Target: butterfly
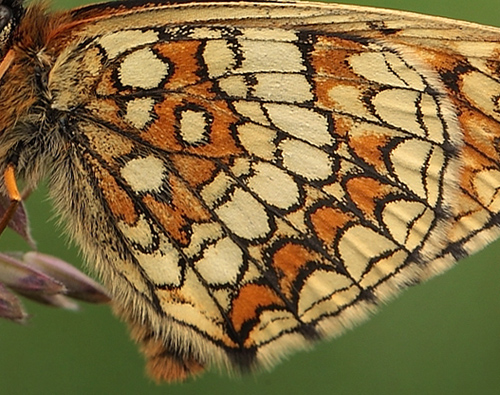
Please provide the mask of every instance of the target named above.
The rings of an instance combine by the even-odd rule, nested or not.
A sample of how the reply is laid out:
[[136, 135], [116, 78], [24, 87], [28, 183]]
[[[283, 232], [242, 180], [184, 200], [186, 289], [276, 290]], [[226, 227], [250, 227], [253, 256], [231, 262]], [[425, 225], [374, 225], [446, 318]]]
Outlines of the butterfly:
[[18, 180], [31, 190], [47, 177], [52, 199], [69, 232], [112, 295], [115, 313], [128, 323], [132, 335], [147, 359], [148, 372], [157, 380], [178, 381], [196, 375], [210, 365], [241, 372], [271, 366], [289, 352], [342, 333], [406, 287], [436, 275], [499, 237], [499, 165], [500, 29], [395, 11], [321, 3], [258, 2], [120, 1], [49, 13], [44, 5], [5, 0], [0, 5], [0, 168], [2, 193], [13, 203], [1, 222], [8, 224], [20, 199]]

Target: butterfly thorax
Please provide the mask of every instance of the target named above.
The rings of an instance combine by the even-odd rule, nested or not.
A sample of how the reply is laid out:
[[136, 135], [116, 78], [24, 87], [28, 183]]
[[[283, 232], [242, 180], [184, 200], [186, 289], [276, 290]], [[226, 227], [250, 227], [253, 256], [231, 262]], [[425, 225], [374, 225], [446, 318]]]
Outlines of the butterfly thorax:
[[[4, 27], [1, 33], [3, 60], [8, 66], [0, 80], [2, 95], [0, 102], [0, 169], [4, 170], [8, 162], [15, 165], [17, 177], [25, 180], [28, 187], [32, 188], [47, 174], [46, 169], [54, 166], [68, 147], [67, 141], [72, 137], [67, 128], [68, 116], [53, 105], [53, 95], [49, 88], [50, 73], [59, 52], [52, 39], [57, 29], [67, 18], [61, 14], [48, 15], [45, 5], [36, 4], [25, 10], [15, 1], [11, 9], [8, 22], [4, 21]], [[16, 15], [24, 16], [19, 24]]]

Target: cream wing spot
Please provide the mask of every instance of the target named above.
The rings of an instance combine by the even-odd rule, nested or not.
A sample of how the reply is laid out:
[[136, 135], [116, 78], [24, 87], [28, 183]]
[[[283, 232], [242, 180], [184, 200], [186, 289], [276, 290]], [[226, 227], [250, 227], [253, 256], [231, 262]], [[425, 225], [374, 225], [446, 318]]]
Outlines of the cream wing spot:
[[[283, 332], [291, 331], [298, 326], [298, 321], [290, 311], [277, 310], [273, 311], [265, 310], [259, 315], [259, 323], [251, 330], [251, 337], [256, 344], [264, 344], [268, 343], [268, 340], [282, 335]], [[258, 351], [261, 351], [260, 346]]]
[[264, 41], [244, 40], [239, 40], [240, 49], [242, 53], [243, 60], [241, 65], [238, 69], [238, 72], [246, 73], [259, 72], [277, 72], [290, 73], [288, 72], [296, 73], [305, 71], [305, 67], [302, 59], [302, 55], [297, 46], [291, 43], [278, 42], [274, 41]]
[[474, 186], [478, 197], [483, 204], [491, 210], [499, 211], [500, 205], [500, 171], [496, 169], [486, 169], [477, 173], [474, 179]]
[[297, 36], [296, 32], [289, 30], [280, 29], [260, 28], [245, 28], [241, 30], [242, 36], [246, 39], [250, 40], [269, 41], [271, 38], [273, 41], [284, 42], [293, 42], [297, 40]]
[[163, 239], [162, 238], [158, 250], [151, 253], [142, 253], [136, 252], [135, 257], [149, 279], [155, 284], [161, 286], [167, 285], [172, 286], [176, 286], [180, 285], [182, 276], [179, 261], [180, 257], [178, 252], [171, 243]]
[[249, 159], [247, 158], [241, 157], [236, 159], [235, 159], [234, 163], [230, 168], [230, 172], [232, 173], [233, 177], [241, 177], [248, 174], [250, 171], [251, 164]]
[[500, 97], [500, 83], [490, 77], [479, 72], [469, 72], [463, 76], [463, 92], [472, 104], [476, 106], [497, 121], [500, 121], [500, 114], [499, 116], [500, 107], [497, 99]]
[[369, 269], [372, 259], [379, 257], [390, 251], [394, 251], [397, 247], [393, 242], [369, 228], [360, 225], [356, 225], [348, 229], [342, 236], [338, 244], [338, 249], [341, 257], [352, 277], [357, 281], [361, 280], [365, 272]]
[[123, 166], [120, 173], [123, 178], [132, 189], [136, 192], [159, 191], [164, 183], [166, 175], [166, 169], [162, 160], [151, 155], [146, 157], [132, 159]]
[[219, 88], [229, 96], [233, 97], [246, 98], [248, 93], [248, 87], [246, 82], [243, 76], [235, 75], [237, 76], [230, 76], [223, 78], [219, 79], [218, 82]]
[[[479, 213], [474, 213], [464, 216], [457, 222], [451, 235], [451, 241], [457, 241], [468, 236], [472, 231], [479, 230], [485, 226], [491, 219], [491, 215], [485, 210]], [[476, 244], [473, 241], [472, 244]]]
[[215, 288], [212, 292], [214, 298], [224, 311], [229, 311], [231, 307], [231, 302], [232, 300], [231, 295], [231, 291], [227, 288]]
[[313, 145], [320, 147], [320, 146], [327, 145], [332, 143], [332, 137], [329, 131], [329, 122], [326, 116], [312, 110], [296, 106], [268, 103], [264, 107], [267, 111], [270, 118], [274, 125], [290, 135], [308, 142]]
[[334, 86], [328, 90], [328, 96], [334, 104], [333, 106], [335, 110], [363, 118], [370, 121], [377, 121], [376, 117], [372, 114], [364, 104], [363, 97], [364, 95], [357, 87], [349, 85], [343, 85], [339, 84]]
[[212, 222], [210, 223], [196, 223], [192, 225], [191, 235], [190, 242], [189, 246], [183, 249], [184, 254], [188, 257], [191, 258], [200, 252], [204, 244], [208, 242], [216, 240], [222, 237], [222, 229], [219, 223]]
[[382, 217], [387, 229], [391, 235], [399, 244], [404, 245], [406, 241], [411, 223], [423, 213], [426, 207], [420, 202], [398, 200], [389, 202], [385, 205], [382, 213]]
[[485, 42], [477, 43], [474, 45], [470, 45], [470, 42], [466, 41], [457, 41], [449, 44], [460, 53], [470, 58], [477, 58], [476, 61], [481, 61], [485, 59], [490, 59], [498, 54], [499, 47], [498, 42]]
[[146, 31], [134, 30], [125, 30], [105, 35], [98, 40], [98, 42], [105, 50], [109, 59], [114, 59], [120, 54], [126, 51], [145, 44], [156, 42], [158, 39], [158, 33], [151, 30]]
[[405, 245], [407, 249], [412, 250], [420, 246], [426, 234], [428, 234], [431, 229], [436, 218], [435, 213], [431, 209], [427, 208], [420, 217], [416, 218], [414, 222], [412, 223], [408, 233], [408, 237]]
[[117, 273], [122, 276], [126, 278], [132, 283], [135, 290], [145, 295], [149, 295], [151, 293], [150, 284], [148, 284], [146, 279], [141, 271], [139, 266], [134, 261], [130, 260], [123, 260], [117, 267]]
[[415, 69], [408, 66], [403, 60], [401, 56], [395, 53], [391, 52], [384, 52], [385, 59], [388, 67], [409, 87], [416, 90], [423, 92], [426, 88], [426, 84], [422, 76]]
[[422, 171], [424, 165], [426, 164], [432, 149], [431, 143], [415, 139], [411, 139], [403, 142], [393, 149], [390, 155], [395, 173], [400, 181], [407, 186], [420, 197], [426, 198], [426, 193]]
[[404, 89], [387, 89], [380, 92], [371, 99], [376, 112], [382, 120], [388, 123], [418, 136], [425, 137], [425, 132], [418, 123], [417, 114], [417, 103], [419, 99], [420, 93], [412, 90]]
[[427, 137], [432, 141], [439, 143], [444, 143], [444, 129], [442, 121], [440, 117], [439, 110], [439, 106], [435, 99], [430, 95], [426, 93], [422, 95], [420, 105], [422, 116], [422, 120], [425, 126], [427, 133]]
[[[358, 298], [360, 292], [357, 287], [352, 286], [350, 288], [333, 293], [330, 297], [326, 297], [310, 307], [301, 317], [302, 320], [306, 322], [312, 322], [317, 321], [317, 317], [325, 315], [330, 315], [345, 311], [345, 308]], [[325, 322], [321, 322], [318, 330], [322, 333], [327, 334], [332, 333], [332, 327]], [[335, 327], [340, 324], [334, 324], [333, 328], [337, 328]]]
[[376, 82], [383, 85], [387, 85], [397, 87], [407, 87], [407, 84], [402, 80], [389, 68], [385, 54], [377, 51], [378, 52], [366, 52], [354, 55], [349, 58], [349, 63], [355, 73], [363, 77], [371, 82]]
[[282, 152], [283, 162], [284, 166], [290, 171], [303, 177], [309, 180], [322, 180], [331, 176], [332, 172], [332, 161], [326, 152], [298, 140], [287, 139], [281, 142], [279, 146]]
[[219, 77], [223, 75], [227, 72], [233, 69], [236, 63], [234, 51], [231, 49], [227, 40], [207, 40], [203, 53], [203, 57], [208, 70], [208, 74], [213, 78]]
[[225, 203], [215, 210], [218, 216], [235, 235], [248, 240], [264, 237], [270, 232], [269, 218], [264, 207], [249, 193], [237, 187], [229, 201]]
[[[160, 59], [148, 48], [143, 48], [128, 55], [124, 58], [119, 68], [119, 77], [122, 84], [126, 86], [131, 86], [136, 88], [151, 89], [159, 87], [162, 81], [168, 76], [170, 68], [168, 64]], [[143, 71], [147, 69], [147, 73]]]
[[145, 98], [136, 98], [127, 102], [126, 107], [126, 112], [124, 118], [130, 125], [137, 129], [143, 129], [149, 122], [153, 120], [152, 112], [155, 103], [153, 98], [147, 97]]
[[[319, 302], [323, 300], [331, 297], [331, 295], [348, 288], [353, 284], [346, 276], [333, 272], [329, 272], [322, 270], [317, 270], [308, 277], [301, 290], [298, 306], [298, 312], [299, 316], [303, 316], [305, 314]], [[313, 314], [313, 318], [317, 315]]]
[[219, 39], [223, 36], [221, 35], [222, 31], [221, 30], [217, 30], [209, 27], [198, 27], [200, 28], [193, 29], [191, 34], [188, 36], [195, 39], [204, 39], [202, 40], [211, 39]]
[[218, 240], [216, 244], [208, 246], [203, 253], [203, 257], [196, 263], [196, 267], [201, 276], [208, 282], [215, 285], [228, 284], [235, 284], [238, 276], [242, 268], [243, 262], [243, 251], [230, 239], [226, 237]]
[[263, 159], [271, 160], [274, 159], [276, 147], [273, 140], [276, 138], [276, 133], [273, 129], [263, 126], [251, 123], [245, 123], [237, 127], [239, 140], [245, 149], [251, 154]]
[[359, 283], [363, 287], [371, 287], [380, 283], [383, 278], [394, 274], [397, 270], [399, 268], [404, 265], [408, 257], [407, 251], [403, 250], [397, 250], [389, 255], [376, 260], [373, 265], [367, 273], [363, 276], [363, 280]]
[[266, 101], [292, 103], [301, 103], [313, 100], [312, 88], [306, 77], [300, 74], [267, 73], [265, 74], [257, 74], [255, 78], [257, 82], [253, 89], [253, 93], [255, 97], [260, 98]]
[[261, 162], [254, 166], [255, 175], [248, 180], [248, 187], [252, 190], [263, 200], [267, 203], [281, 209], [287, 209], [298, 202], [299, 198], [299, 190], [297, 185], [293, 178], [284, 171], [273, 165]]
[[133, 225], [125, 223], [124, 221], [119, 221], [117, 224], [118, 228], [125, 237], [130, 243], [136, 244], [142, 246], [143, 248], [147, 248], [152, 245], [153, 239], [151, 227], [142, 214], [137, 221]]
[[197, 144], [205, 144], [208, 140], [211, 126], [209, 117], [207, 113], [203, 111], [186, 109], [180, 113], [179, 125], [180, 135], [184, 142], [194, 145]]
[[[255, 263], [252, 263], [252, 259], [247, 262], [247, 268], [245, 269], [244, 276], [241, 282], [241, 284], [245, 284], [257, 281], [261, 278], [261, 268], [257, 267]], [[254, 259], [258, 260], [259, 258], [250, 254]]]
[[[221, 329], [217, 322], [219, 317], [220, 313], [213, 299], [204, 284], [201, 283], [199, 277], [193, 270], [187, 269], [184, 275], [182, 286], [176, 294], [168, 293], [164, 293], [160, 301], [164, 311], [174, 318], [186, 324], [191, 325], [203, 332], [215, 334], [219, 339], [221, 336]], [[199, 301], [203, 301], [202, 305]]]
[[434, 217], [433, 213], [425, 205], [419, 202], [398, 200], [387, 203], [382, 213], [382, 217], [386, 227], [394, 240], [401, 245], [404, 245], [408, 250], [412, 250], [418, 246], [422, 241], [424, 236], [429, 230], [432, 225], [432, 221]]
[[441, 192], [440, 189], [441, 185], [441, 181], [443, 178], [443, 171], [446, 167], [446, 159], [445, 154], [442, 148], [438, 146], [433, 146], [428, 160], [426, 169], [425, 174], [425, 182], [427, 193], [427, 201], [431, 206], [435, 206], [438, 202], [441, 196]]
[[206, 185], [203, 189], [201, 193], [202, 198], [209, 207], [213, 207], [217, 202], [218, 200], [222, 198], [228, 189], [234, 184], [234, 180], [225, 173], [221, 173], [216, 176], [212, 182]]
[[269, 125], [269, 122], [261, 107], [260, 103], [248, 101], [241, 100], [233, 102], [233, 107], [234, 105], [236, 111], [241, 115], [248, 118], [252, 121], [258, 124], [265, 125]]

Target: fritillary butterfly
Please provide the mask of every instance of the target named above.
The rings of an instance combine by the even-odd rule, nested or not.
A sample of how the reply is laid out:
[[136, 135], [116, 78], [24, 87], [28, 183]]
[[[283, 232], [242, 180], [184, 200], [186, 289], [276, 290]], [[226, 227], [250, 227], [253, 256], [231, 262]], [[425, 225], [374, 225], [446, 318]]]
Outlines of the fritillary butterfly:
[[20, 0], [3, 0], [0, 5], [0, 159], [1, 185], [13, 208], [20, 198], [15, 181], [21, 179], [30, 190], [47, 177], [56, 209], [67, 222], [69, 232], [112, 294], [115, 312], [127, 322], [148, 361], [148, 372], [158, 380], [176, 381], [190, 377], [213, 365], [240, 372], [272, 365], [289, 352], [343, 332], [407, 286], [445, 271], [459, 259], [475, 252], [499, 236], [500, 134], [500, 29], [408, 13], [333, 4], [266, 2], [123, 1], [93, 5], [66, 12], [48, 13], [42, 4], [24, 6]]

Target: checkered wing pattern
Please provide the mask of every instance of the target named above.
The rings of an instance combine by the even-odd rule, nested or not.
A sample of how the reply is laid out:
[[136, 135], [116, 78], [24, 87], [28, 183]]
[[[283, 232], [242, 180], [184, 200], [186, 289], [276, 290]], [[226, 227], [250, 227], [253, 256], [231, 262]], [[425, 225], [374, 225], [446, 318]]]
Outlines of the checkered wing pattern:
[[[66, 14], [46, 40], [45, 53], [52, 62], [46, 84], [51, 110], [58, 115], [52, 142], [51, 192], [73, 235], [112, 292], [117, 313], [126, 320], [149, 361], [150, 371], [159, 379], [180, 380], [211, 364], [244, 370], [272, 364], [292, 349], [305, 347], [315, 340], [339, 334], [406, 286], [440, 273], [460, 258], [474, 252], [498, 236], [500, 170], [499, 165], [500, 30], [397, 12], [335, 5], [270, 3], [122, 3], [86, 7]], [[28, 179], [36, 164], [21, 161]]]

